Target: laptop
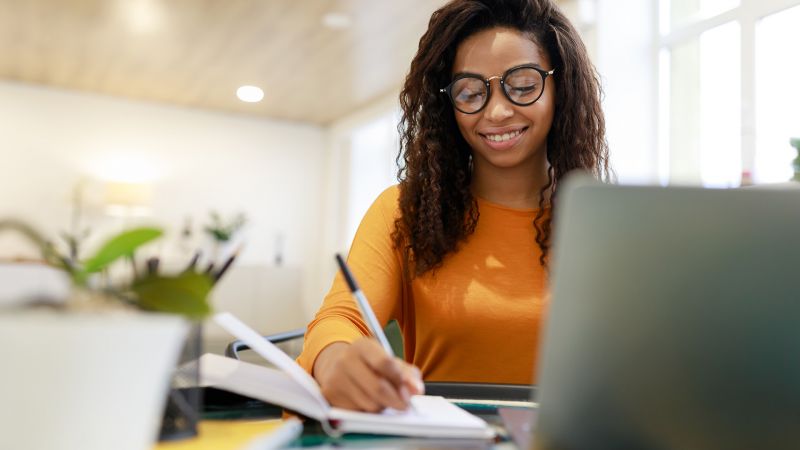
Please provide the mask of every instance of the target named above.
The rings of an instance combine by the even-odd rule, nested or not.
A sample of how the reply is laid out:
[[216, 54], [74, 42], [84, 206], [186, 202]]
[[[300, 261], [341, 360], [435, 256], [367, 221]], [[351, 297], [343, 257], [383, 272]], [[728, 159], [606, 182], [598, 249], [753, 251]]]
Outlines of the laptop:
[[800, 449], [800, 190], [725, 190], [599, 185], [574, 179], [563, 186], [556, 218], [552, 265], [552, 297], [540, 364], [538, 398], [539, 408], [530, 446], [535, 449]]

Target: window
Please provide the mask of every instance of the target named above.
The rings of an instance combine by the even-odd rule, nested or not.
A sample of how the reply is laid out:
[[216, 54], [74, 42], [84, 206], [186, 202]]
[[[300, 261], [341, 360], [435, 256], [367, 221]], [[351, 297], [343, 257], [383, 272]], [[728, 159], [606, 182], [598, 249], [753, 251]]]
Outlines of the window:
[[348, 156], [347, 203], [347, 213], [344, 242], [348, 244], [351, 242], [364, 215], [379, 194], [388, 187], [397, 182], [397, 171], [396, 158], [399, 146], [397, 131], [398, 113], [392, 110], [361, 125], [351, 132]]
[[695, 21], [710, 18], [739, 6], [740, 0], [670, 0], [662, 2], [662, 16], [660, 19], [662, 33], [677, 28], [688, 25]]
[[756, 62], [755, 66], [756, 88], [756, 149], [754, 165], [754, 177], [756, 182], [777, 182], [784, 181], [792, 177], [793, 173], [790, 163], [796, 154], [791, 147], [787, 144], [789, 137], [800, 137], [800, 66], [800, 37], [797, 32], [800, 21], [800, 5], [790, 9], [766, 16], [757, 23], [755, 33]]
[[800, 91], [795, 84], [800, 72], [796, 27], [800, 20], [800, 0], [660, 0], [659, 5], [659, 128], [661, 152], [668, 157], [660, 159], [662, 182], [722, 187], [737, 186], [749, 175], [756, 183], [787, 181], [791, 176], [792, 149], [789, 145], [790, 136], [800, 136]]

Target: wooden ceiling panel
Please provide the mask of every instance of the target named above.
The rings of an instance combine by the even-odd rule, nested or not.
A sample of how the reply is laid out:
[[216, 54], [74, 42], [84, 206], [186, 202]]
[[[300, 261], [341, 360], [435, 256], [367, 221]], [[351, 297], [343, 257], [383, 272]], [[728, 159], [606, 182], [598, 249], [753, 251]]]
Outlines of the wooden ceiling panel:
[[[444, 0], [25, 0], [0, 0], [0, 78], [185, 106], [260, 115], [273, 118], [326, 124], [399, 87], [431, 14]], [[259, 104], [246, 104], [235, 98], [235, 89], [244, 83], [263, 87], [266, 98]], [[353, 22], [347, 29], [330, 29], [322, 25], [322, 17], [329, 12], [346, 13]]]

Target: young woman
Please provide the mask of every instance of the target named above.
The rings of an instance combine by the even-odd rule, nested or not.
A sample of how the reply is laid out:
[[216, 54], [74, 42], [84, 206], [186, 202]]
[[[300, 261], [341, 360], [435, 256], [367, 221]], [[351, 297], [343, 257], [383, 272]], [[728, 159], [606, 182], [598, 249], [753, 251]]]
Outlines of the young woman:
[[364, 217], [350, 249], [348, 263], [381, 322], [397, 319], [403, 334], [405, 361], [389, 357], [371, 337], [343, 279], [338, 275], [315, 319], [309, 325], [299, 363], [318, 380], [326, 397], [335, 406], [368, 411], [407, 407], [409, 395], [422, 392], [424, 380], [529, 384], [534, 380], [539, 338], [547, 302], [547, 261], [551, 231], [551, 213], [561, 178], [572, 169], [583, 169], [600, 178], [608, 178], [608, 159], [598, 79], [577, 32], [551, 0], [454, 0], [434, 13], [413, 60], [400, 97], [402, 107], [400, 184], [383, 192]]

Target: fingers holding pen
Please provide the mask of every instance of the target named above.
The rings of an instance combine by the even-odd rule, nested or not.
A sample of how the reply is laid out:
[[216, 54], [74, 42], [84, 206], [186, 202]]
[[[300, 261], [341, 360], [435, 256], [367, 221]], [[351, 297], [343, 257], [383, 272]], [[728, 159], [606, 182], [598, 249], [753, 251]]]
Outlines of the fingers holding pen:
[[402, 381], [405, 388], [409, 390], [410, 395], [424, 395], [425, 389], [420, 370], [415, 366], [401, 361], [402, 365]]
[[373, 406], [365, 410], [373, 412], [378, 412], [388, 407], [402, 410], [407, 408], [407, 402], [393, 385], [379, 374], [375, 373], [370, 367], [364, 364], [353, 365], [353, 370], [349, 371], [348, 375], [352, 381]]
[[360, 357], [354, 352], [351, 344], [335, 343], [324, 350], [320, 355], [315, 366], [314, 373], [318, 380], [323, 394], [333, 406], [348, 409], [366, 411], [378, 411], [383, 408], [381, 404], [373, 400], [371, 396], [362, 389], [358, 374], [358, 365], [366, 368]]
[[419, 395], [424, 394], [424, 385], [422, 381], [421, 373], [417, 367], [407, 363], [400, 359], [387, 355], [386, 353], [374, 339], [362, 339], [353, 343], [353, 345], [365, 348], [358, 353], [364, 358], [367, 365], [384, 378], [391, 383], [394, 388], [400, 393], [404, 400], [404, 408], [409, 406], [410, 395]]
[[419, 370], [401, 360], [388, 355], [385, 351], [374, 339], [364, 338], [355, 341], [351, 344], [336, 343], [323, 350], [315, 363], [314, 375], [320, 383], [324, 395], [332, 405], [343, 408], [374, 412], [378, 412], [387, 407], [405, 411], [410, 405], [410, 396], [422, 392], [422, 384]]
[[323, 387], [322, 392], [331, 405], [340, 408], [354, 410], [358, 411], [375, 412], [382, 410], [381, 406], [371, 400], [355, 383], [350, 380], [345, 379], [340, 381], [335, 389]]
[[362, 386], [372, 398], [396, 409], [406, 409], [411, 406], [411, 394], [421, 392], [421, 378], [404, 369], [405, 362], [394, 357], [390, 344], [384, 333], [383, 328], [372, 310], [369, 302], [360, 288], [341, 255], [336, 254], [336, 260], [346, 281], [367, 328], [377, 341], [367, 338], [358, 339], [351, 344], [351, 350], [362, 359], [362, 363], [366, 365], [377, 377], [366, 377], [366, 373], [360, 373], [365, 377]]
[[368, 367], [378, 374], [385, 378], [394, 385], [397, 386], [402, 385], [403, 371], [396, 358], [386, 353], [376, 340], [369, 338], [355, 340], [352, 345], [354, 349]]
[[358, 376], [358, 368], [354, 367], [356, 369], [345, 374], [345, 380], [343, 380], [343, 390], [347, 395], [342, 399], [352, 406], [342, 405], [338, 405], [352, 409], [369, 412], [381, 412], [385, 407], [379, 398], [374, 395], [366, 388], [364, 378]]
[[379, 400], [384, 406], [403, 410], [408, 408], [410, 404], [410, 394], [403, 384], [403, 376], [402, 361], [387, 354], [381, 346], [373, 339], [360, 339], [353, 343], [353, 349], [361, 359], [364, 365], [357, 365], [357, 375], [362, 382], [362, 387], [374, 398]]

